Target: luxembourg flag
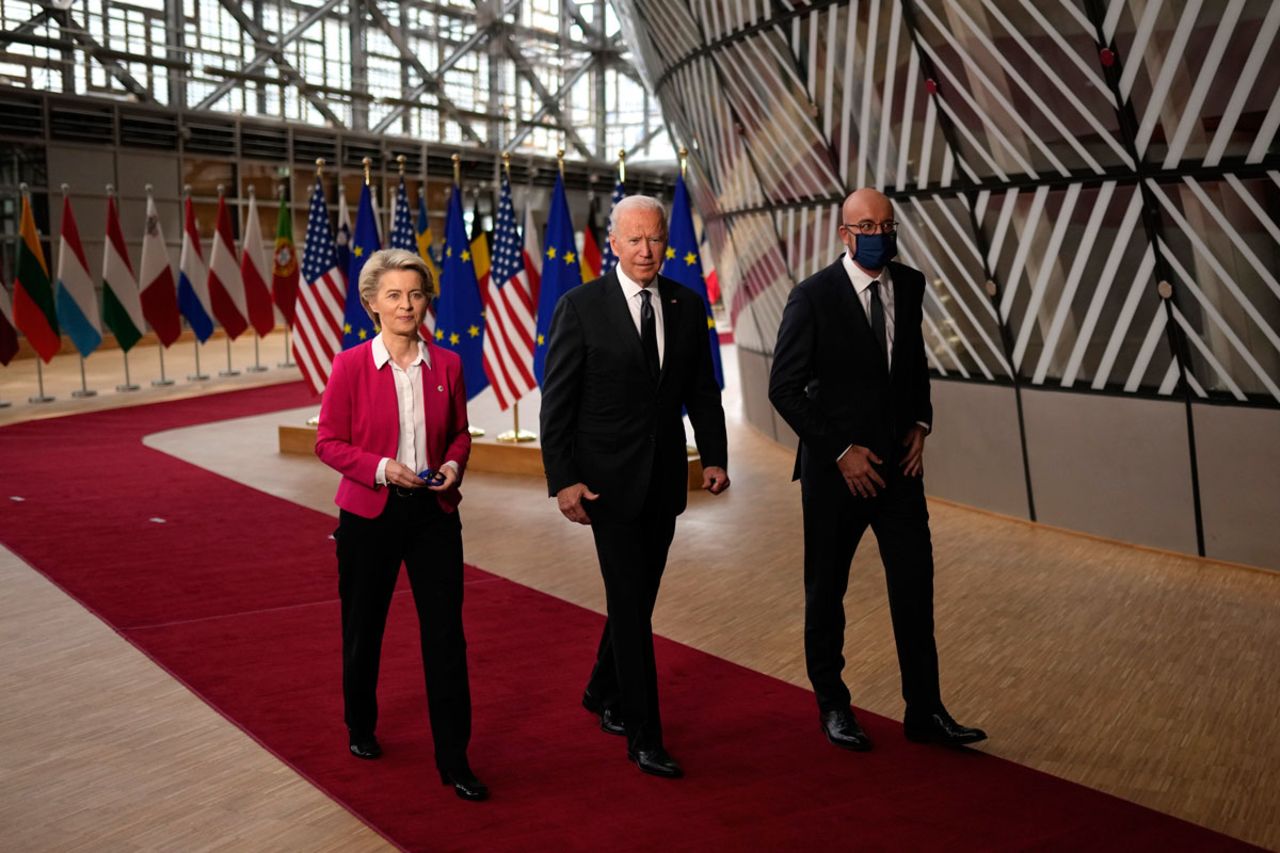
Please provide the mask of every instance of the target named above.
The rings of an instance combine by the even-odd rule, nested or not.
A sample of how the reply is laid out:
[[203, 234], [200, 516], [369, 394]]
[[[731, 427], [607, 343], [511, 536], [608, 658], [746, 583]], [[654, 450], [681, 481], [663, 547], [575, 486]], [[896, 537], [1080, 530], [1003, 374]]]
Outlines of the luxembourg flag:
[[251, 186], [249, 193], [249, 201], [245, 225], [242, 234], [242, 248], [240, 268], [249, 320], [259, 338], [264, 337], [272, 331], [275, 325], [275, 314], [267, 279], [271, 269], [262, 241], [262, 234], [257, 211], [255, 194]]
[[199, 341], [203, 343], [214, 332], [207, 283], [208, 271], [204, 261], [191, 198], [188, 191], [185, 200], [184, 229], [180, 260], [180, 270], [178, 290], [179, 305], [182, 313]]
[[65, 195], [61, 231], [56, 291], [56, 304], [59, 324], [72, 340], [82, 357], [86, 357], [98, 347], [102, 339], [101, 325], [95, 291], [69, 197]]
[[214, 315], [230, 339], [234, 340], [248, 328], [244, 286], [236, 260], [230, 217], [224, 194], [220, 187], [216, 226], [210, 257], [208, 275], [208, 288]]

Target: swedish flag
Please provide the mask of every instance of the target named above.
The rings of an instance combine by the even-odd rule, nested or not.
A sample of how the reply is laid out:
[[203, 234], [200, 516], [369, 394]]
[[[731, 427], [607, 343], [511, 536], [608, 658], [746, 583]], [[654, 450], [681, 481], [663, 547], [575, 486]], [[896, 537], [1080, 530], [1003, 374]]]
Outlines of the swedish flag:
[[358, 285], [360, 272], [370, 256], [381, 248], [372, 206], [370, 187], [366, 184], [362, 189], [358, 208], [349, 264], [343, 327], [343, 349], [348, 349], [369, 340], [376, 332], [373, 321], [365, 310], [360, 298]]
[[437, 305], [435, 333], [436, 343], [457, 352], [461, 356], [468, 399], [473, 398], [488, 386], [488, 379], [483, 366], [483, 342], [484, 326], [483, 305], [464, 221], [460, 189], [455, 183], [450, 198], [446, 218], [445, 249], [441, 281], [441, 291]]
[[693, 290], [701, 296], [706, 314], [706, 320], [714, 370], [718, 384], [723, 390], [724, 380], [718, 333], [710, 303], [698, 253], [699, 245], [693, 223], [689, 197], [683, 174], [677, 180], [672, 206], [667, 251], [661, 274]]
[[580, 263], [577, 256], [575, 236], [564, 188], [563, 177], [558, 174], [553, 192], [543, 251], [543, 265], [537, 315], [534, 361], [534, 372], [539, 384], [543, 381], [545, 360], [551, 322], [558, 298], [570, 289], [582, 283]]

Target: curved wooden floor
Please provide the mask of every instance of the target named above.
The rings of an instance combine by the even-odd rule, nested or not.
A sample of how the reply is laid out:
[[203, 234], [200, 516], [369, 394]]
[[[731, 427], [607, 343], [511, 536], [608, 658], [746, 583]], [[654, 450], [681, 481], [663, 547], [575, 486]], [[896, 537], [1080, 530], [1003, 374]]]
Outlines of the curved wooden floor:
[[[988, 751], [1272, 848], [1280, 847], [1280, 618], [1280, 576], [1115, 545], [936, 502], [931, 505], [937, 565], [937, 619], [945, 698], [959, 720], [989, 729]], [[172, 846], [227, 849], [376, 849], [386, 842], [250, 741], [28, 568], [0, 554], [0, 716], [9, 746], [0, 762], [0, 845], [8, 849], [149, 848]], [[729, 394], [732, 489], [720, 499], [695, 494], [679, 525], [654, 629], [673, 639], [805, 686], [801, 637], [800, 512], [787, 452], [742, 424]], [[589, 532], [562, 520], [537, 479], [474, 473], [468, 477], [463, 515], [468, 560], [498, 574], [596, 610], [604, 608]], [[275, 428], [283, 418], [271, 415], [152, 436], [147, 443], [244, 482], [331, 514], [334, 475], [312, 460], [281, 457], [275, 451]], [[900, 717], [901, 703], [884, 587], [873, 539], [868, 537], [856, 558], [848, 596], [847, 677], [858, 706]], [[494, 430], [507, 425], [480, 397], [472, 417]], [[282, 381], [286, 370], [238, 382]], [[0, 411], [0, 423], [29, 406]], [[820, 736], [812, 718], [795, 721]], [[593, 649], [583, 649], [583, 678]]]

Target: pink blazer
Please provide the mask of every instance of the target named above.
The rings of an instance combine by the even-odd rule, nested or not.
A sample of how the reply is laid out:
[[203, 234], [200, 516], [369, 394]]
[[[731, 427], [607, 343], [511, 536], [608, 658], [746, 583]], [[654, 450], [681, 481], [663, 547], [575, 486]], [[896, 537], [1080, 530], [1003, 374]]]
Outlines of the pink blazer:
[[[399, 438], [399, 414], [391, 365], [375, 368], [370, 341], [338, 354], [323, 395], [315, 452], [320, 459], [343, 475], [334, 502], [341, 508], [367, 519], [381, 515], [388, 499], [388, 489], [375, 483], [377, 467], [382, 457], [396, 458]], [[457, 463], [459, 485], [468, 462], [471, 445], [462, 364], [458, 354], [427, 342], [429, 365], [421, 367], [428, 462], [434, 470], [448, 460]], [[454, 512], [461, 498], [457, 485], [436, 495], [445, 512]]]

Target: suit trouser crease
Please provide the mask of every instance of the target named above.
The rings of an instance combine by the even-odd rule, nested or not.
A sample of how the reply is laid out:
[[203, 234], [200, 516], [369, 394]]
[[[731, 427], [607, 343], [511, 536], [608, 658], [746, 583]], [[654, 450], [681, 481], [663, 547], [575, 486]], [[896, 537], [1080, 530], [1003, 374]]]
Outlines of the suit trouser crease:
[[930, 711], [941, 707], [933, 616], [933, 557], [922, 479], [907, 477], [887, 466], [886, 489], [873, 499], [852, 496], [836, 468], [802, 484], [804, 525], [805, 643], [807, 669], [820, 709], [825, 712], [849, 707], [851, 696], [843, 680], [845, 615], [844, 602], [853, 555], [868, 525], [876, 535], [883, 562], [904, 700], [909, 708]]
[[605, 707], [620, 710], [630, 749], [650, 749], [662, 746], [662, 729], [658, 701], [657, 672], [653, 645], [652, 616], [675, 527], [674, 515], [646, 510], [638, 519], [626, 522], [594, 521], [592, 527], [606, 593], [607, 617], [587, 691]]
[[352, 735], [373, 735], [378, 721], [377, 688], [383, 635], [401, 564], [405, 565], [417, 614], [428, 709], [438, 767], [447, 770], [464, 766], [472, 719], [464, 633], [462, 620], [463, 576], [461, 529], [458, 513], [445, 513], [431, 496], [407, 498], [389, 497], [387, 508], [377, 519], [366, 519], [342, 510], [336, 533], [343, 637], [343, 688], [346, 724]]

